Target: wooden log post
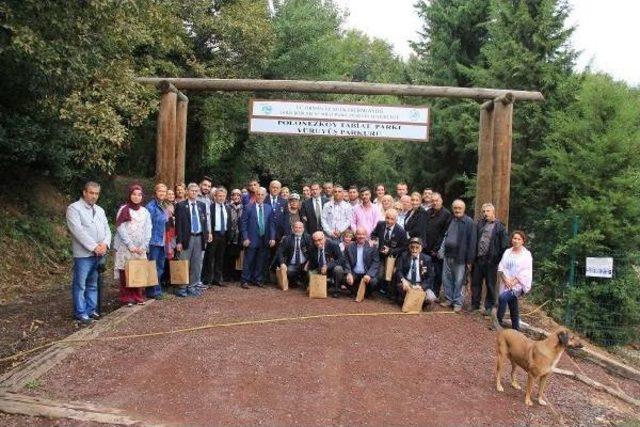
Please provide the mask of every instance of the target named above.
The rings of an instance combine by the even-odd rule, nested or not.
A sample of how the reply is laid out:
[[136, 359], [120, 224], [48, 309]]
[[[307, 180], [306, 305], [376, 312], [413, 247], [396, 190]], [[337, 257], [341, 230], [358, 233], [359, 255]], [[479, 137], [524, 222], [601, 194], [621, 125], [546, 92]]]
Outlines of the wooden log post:
[[158, 117], [157, 135], [156, 144], [156, 182], [161, 182], [171, 186], [175, 178], [175, 163], [176, 117], [177, 89], [171, 84], [167, 82], [161, 82], [158, 86], [161, 93], [160, 107]]
[[509, 219], [510, 186], [511, 164], [512, 140], [512, 120], [514, 96], [508, 93], [499, 97], [494, 100], [493, 120], [493, 202], [496, 208], [496, 217], [508, 227]]
[[188, 99], [182, 92], [178, 93], [176, 112], [176, 131], [174, 179], [170, 188], [179, 183], [185, 183], [186, 144], [187, 117], [188, 115]]
[[479, 135], [477, 178], [475, 204], [475, 220], [481, 218], [482, 214], [482, 205], [489, 202], [493, 204], [493, 155], [493, 113], [494, 105], [493, 101], [488, 101], [482, 105], [480, 112]]

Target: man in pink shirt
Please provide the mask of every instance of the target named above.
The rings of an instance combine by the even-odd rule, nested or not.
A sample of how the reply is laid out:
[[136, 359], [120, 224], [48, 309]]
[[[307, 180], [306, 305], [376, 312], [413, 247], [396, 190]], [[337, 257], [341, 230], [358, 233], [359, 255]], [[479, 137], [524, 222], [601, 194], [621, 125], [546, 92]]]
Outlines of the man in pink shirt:
[[371, 202], [371, 193], [370, 189], [366, 187], [361, 187], [360, 192], [361, 204], [354, 208], [354, 213], [351, 225], [351, 230], [357, 230], [359, 227], [363, 227], [369, 236], [379, 220], [379, 210]]

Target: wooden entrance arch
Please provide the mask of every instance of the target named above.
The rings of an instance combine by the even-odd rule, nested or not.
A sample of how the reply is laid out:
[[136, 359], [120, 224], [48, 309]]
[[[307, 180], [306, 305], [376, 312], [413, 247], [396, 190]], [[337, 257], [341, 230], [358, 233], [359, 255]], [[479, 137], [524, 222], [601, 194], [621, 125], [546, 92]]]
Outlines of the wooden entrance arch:
[[160, 109], [158, 119], [156, 167], [156, 179], [172, 186], [178, 182], [185, 182], [186, 130], [188, 98], [180, 91], [253, 91], [324, 93], [375, 95], [389, 95], [456, 98], [487, 100], [480, 108], [480, 121], [475, 216], [479, 217], [482, 203], [490, 202], [495, 205], [498, 217], [508, 226], [510, 189], [513, 105], [515, 101], [541, 101], [545, 99], [540, 92], [500, 89], [448, 87], [357, 82], [277, 80], [182, 78], [137, 78], [139, 83], [156, 85], [161, 93]]

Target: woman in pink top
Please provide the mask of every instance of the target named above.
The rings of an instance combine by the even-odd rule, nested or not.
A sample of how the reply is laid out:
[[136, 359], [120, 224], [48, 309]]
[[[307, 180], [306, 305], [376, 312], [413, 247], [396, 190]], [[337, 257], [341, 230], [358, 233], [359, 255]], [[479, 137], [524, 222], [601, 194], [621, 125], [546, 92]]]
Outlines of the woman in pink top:
[[498, 275], [500, 286], [498, 301], [497, 319], [501, 324], [508, 305], [513, 329], [519, 330], [519, 319], [520, 321], [518, 302], [518, 297], [529, 292], [532, 284], [532, 258], [531, 254], [524, 246], [527, 238], [524, 232], [518, 230], [511, 233], [511, 241], [512, 247], [505, 251], [498, 266]]

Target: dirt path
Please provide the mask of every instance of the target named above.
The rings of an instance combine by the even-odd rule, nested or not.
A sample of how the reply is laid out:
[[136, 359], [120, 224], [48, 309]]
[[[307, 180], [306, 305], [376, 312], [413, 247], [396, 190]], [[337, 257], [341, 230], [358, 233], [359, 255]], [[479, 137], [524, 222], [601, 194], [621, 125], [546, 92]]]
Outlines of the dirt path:
[[[523, 403], [523, 393], [508, 387], [502, 395], [494, 390], [494, 333], [488, 330], [483, 319], [467, 314], [459, 315], [435, 313], [422, 316], [386, 316], [300, 320], [274, 324], [242, 326], [131, 340], [93, 343], [83, 348], [47, 374], [30, 393], [57, 399], [80, 400], [123, 409], [140, 418], [157, 423], [201, 425], [493, 425], [599, 425], [637, 417], [627, 405], [569, 379], [555, 376], [550, 381], [547, 397], [555, 410], [538, 406], [527, 408]], [[230, 287], [210, 291], [201, 299], [175, 299], [151, 305], [134, 318], [118, 327], [117, 335], [193, 327], [208, 323], [332, 313], [398, 311], [397, 307], [381, 301], [366, 301], [359, 305], [348, 299], [311, 300], [295, 290], [285, 293], [272, 289], [243, 289]], [[635, 382], [615, 378], [585, 362], [578, 363], [601, 381], [611, 381], [640, 398], [640, 389]], [[564, 356], [559, 367], [576, 369]]]

